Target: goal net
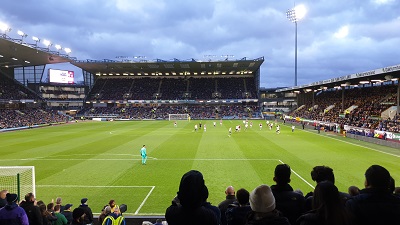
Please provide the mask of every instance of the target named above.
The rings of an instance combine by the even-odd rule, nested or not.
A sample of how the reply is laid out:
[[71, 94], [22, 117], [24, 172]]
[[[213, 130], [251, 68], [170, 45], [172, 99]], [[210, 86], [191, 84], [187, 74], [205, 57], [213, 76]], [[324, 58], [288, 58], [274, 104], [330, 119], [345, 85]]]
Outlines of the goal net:
[[169, 114], [169, 118], [170, 122], [172, 120], [188, 120], [189, 118], [189, 114]]
[[35, 170], [34, 166], [0, 166], [0, 190], [8, 190], [9, 193], [14, 193], [18, 194], [19, 199], [23, 199], [23, 197], [28, 193], [32, 193], [36, 196], [35, 189]]

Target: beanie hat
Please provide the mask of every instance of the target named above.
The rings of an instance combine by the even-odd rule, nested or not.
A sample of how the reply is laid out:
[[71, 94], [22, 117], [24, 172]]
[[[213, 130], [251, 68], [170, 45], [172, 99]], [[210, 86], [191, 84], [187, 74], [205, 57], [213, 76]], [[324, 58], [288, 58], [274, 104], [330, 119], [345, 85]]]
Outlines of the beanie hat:
[[251, 192], [249, 202], [250, 200], [250, 205], [252, 210], [256, 212], [270, 212], [274, 210], [275, 208], [275, 199], [272, 192], [270, 187], [267, 185], [260, 185]]
[[7, 193], [6, 195], [6, 199], [8, 203], [16, 202], [18, 198], [18, 195], [17, 194]]
[[85, 204], [88, 200], [88, 198], [82, 198], [81, 200], [81, 204]]

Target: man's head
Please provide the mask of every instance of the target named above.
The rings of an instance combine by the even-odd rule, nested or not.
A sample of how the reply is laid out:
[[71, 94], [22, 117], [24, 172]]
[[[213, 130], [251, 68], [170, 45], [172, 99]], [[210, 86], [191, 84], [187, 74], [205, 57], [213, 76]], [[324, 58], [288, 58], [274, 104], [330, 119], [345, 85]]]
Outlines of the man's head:
[[379, 165], [372, 165], [366, 170], [365, 175], [366, 180], [365, 181], [365, 187], [368, 188], [376, 188], [385, 190], [389, 190], [390, 180], [390, 174], [388, 170], [387, 170], [383, 167]]
[[82, 206], [83, 205], [87, 204], [88, 198], [82, 198], [81, 201]]
[[289, 165], [285, 164], [278, 164], [275, 169], [274, 176], [273, 180], [279, 185], [280, 184], [286, 184], [290, 183], [291, 179], [290, 181], [291, 170]]
[[28, 202], [34, 202], [35, 201], [35, 197], [33, 193], [27, 193], [25, 196], [25, 201]]
[[235, 193], [233, 186], [228, 186], [225, 191], [225, 193], [228, 197], [228, 195], [233, 195], [234, 197]]
[[6, 199], [8, 203], [9, 204], [13, 204], [11, 203], [17, 202], [18, 198], [18, 195], [17, 194], [7, 193], [6, 195]]
[[60, 205], [55, 205], [54, 208], [54, 212], [60, 212]]
[[6, 196], [8, 192], [7, 190], [4, 190], [0, 191], [0, 198], [2, 199], [6, 199]]
[[325, 180], [332, 182], [334, 185], [335, 180], [333, 171], [334, 170], [327, 166], [315, 166], [311, 172], [311, 174], [312, 180], [316, 181], [318, 183], [322, 181], [327, 181]]
[[246, 205], [250, 202], [249, 201], [250, 194], [246, 189], [242, 188], [238, 190], [236, 194], [236, 198], [239, 204], [242, 205]]
[[177, 192], [180, 203], [183, 207], [192, 209], [200, 207], [205, 199], [209, 196], [206, 197], [207, 191], [203, 177], [200, 171], [192, 170], [183, 175], [181, 179], [178, 194]]
[[118, 206], [117, 205], [114, 209], [114, 214], [120, 215], [118, 214], [120, 214], [120, 210]]
[[56, 203], [57, 205], [61, 205], [62, 203], [62, 198], [61, 197], [57, 197], [56, 199]]
[[64, 208], [64, 211], [66, 211], [70, 210], [73, 205], [74, 204], [66, 204]]

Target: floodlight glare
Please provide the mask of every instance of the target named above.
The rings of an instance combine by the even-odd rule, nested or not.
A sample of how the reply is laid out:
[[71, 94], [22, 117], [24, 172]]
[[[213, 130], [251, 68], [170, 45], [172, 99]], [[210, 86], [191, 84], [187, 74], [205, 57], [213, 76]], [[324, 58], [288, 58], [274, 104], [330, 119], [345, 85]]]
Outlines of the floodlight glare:
[[52, 44], [50, 41], [45, 39], [44, 41], [43, 39], [43, 44], [48, 47], [50, 47]]
[[65, 48], [64, 50], [67, 54], [71, 53], [71, 49], [69, 48]]
[[302, 17], [303, 19], [305, 15], [307, 10], [306, 9], [304, 5], [299, 5], [295, 7], [294, 10], [295, 10], [295, 14], [297, 21], [302, 19]]
[[61, 45], [57, 44], [56, 43], [55, 48], [58, 50], [62, 49]]
[[0, 30], [1, 30], [5, 33], [11, 31], [11, 29], [7, 24], [0, 22]]
[[40, 39], [38, 37], [34, 36], [32, 37], [33, 41], [38, 42], [40, 42]]

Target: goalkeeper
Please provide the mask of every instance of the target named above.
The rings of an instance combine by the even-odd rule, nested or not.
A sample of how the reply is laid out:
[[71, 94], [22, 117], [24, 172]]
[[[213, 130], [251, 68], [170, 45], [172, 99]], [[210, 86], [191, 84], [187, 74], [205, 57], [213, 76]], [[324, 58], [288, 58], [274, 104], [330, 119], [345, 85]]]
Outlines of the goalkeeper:
[[143, 146], [140, 150], [140, 152], [142, 159], [142, 165], [146, 165], [147, 155], [146, 151], [146, 147], [144, 144]]

